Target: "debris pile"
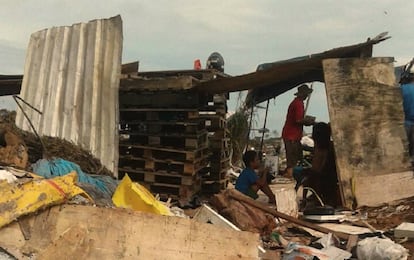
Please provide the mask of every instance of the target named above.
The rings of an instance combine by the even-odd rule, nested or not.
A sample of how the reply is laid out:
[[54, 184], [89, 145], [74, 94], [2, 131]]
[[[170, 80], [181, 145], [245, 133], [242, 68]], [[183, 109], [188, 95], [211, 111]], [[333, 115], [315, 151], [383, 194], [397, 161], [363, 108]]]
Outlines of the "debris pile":
[[[0, 154], [1, 162], [7, 165], [12, 165], [24, 169], [29, 169], [31, 165], [44, 157], [44, 155], [48, 158], [63, 158], [79, 165], [82, 170], [90, 174], [113, 176], [113, 173], [101, 164], [99, 160], [95, 158], [92, 154], [79, 146], [65, 140], [55, 137], [41, 136], [41, 142], [35, 134], [16, 128], [15, 121], [16, 112], [14, 111], [0, 110], [0, 129], [3, 129], [0, 133], [3, 137], [0, 143], [3, 147], [0, 148]], [[45, 145], [43, 150], [42, 143]]]

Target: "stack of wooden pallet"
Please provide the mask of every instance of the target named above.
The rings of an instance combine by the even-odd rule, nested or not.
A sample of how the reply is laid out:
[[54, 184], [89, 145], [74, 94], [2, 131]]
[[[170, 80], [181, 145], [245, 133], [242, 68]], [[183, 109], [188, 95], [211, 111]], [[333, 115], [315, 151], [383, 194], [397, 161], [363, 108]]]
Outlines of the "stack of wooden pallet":
[[199, 172], [207, 166], [209, 153], [208, 144], [208, 133], [205, 127], [205, 119], [201, 118], [198, 108], [201, 101], [200, 94], [188, 90], [196, 79], [190, 76], [146, 79], [140, 78], [121, 80], [120, 97], [120, 141], [119, 178], [128, 173], [132, 180], [142, 183], [153, 193], [168, 198], [188, 200], [201, 189], [201, 178]]
[[226, 188], [228, 183], [227, 172], [230, 166], [230, 140], [226, 122], [227, 104], [227, 95], [223, 94], [216, 94], [209, 97], [206, 104], [200, 108], [200, 113], [203, 118], [206, 119], [206, 128], [209, 133], [209, 147], [211, 154], [209, 160], [209, 165], [203, 170], [204, 174], [203, 178], [202, 189], [203, 193], [216, 193]]

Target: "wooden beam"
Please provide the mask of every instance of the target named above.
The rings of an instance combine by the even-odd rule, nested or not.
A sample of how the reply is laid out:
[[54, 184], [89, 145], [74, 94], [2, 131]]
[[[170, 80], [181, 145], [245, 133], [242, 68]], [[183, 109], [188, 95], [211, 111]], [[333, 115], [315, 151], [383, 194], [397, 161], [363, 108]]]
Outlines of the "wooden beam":
[[147, 91], [170, 90], [185, 90], [190, 89], [199, 81], [194, 78], [190, 76], [181, 76], [179, 77], [157, 78], [144, 79], [146, 78], [125, 78], [121, 79], [120, 84], [120, 91], [143, 90]]
[[124, 74], [137, 73], [139, 69], [139, 61], [135, 61], [137, 62], [125, 63], [127, 64], [122, 64], [121, 69], [121, 74]]
[[323, 77], [322, 60], [332, 58], [344, 58], [365, 56], [370, 55], [369, 51], [373, 45], [389, 38], [385, 32], [374, 38], [362, 43], [336, 48], [323, 52], [272, 63], [260, 64], [258, 71], [251, 73], [231, 78], [214, 80], [205, 82], [196, 87], [197, 90], [209, 93], [221, 93], [248, 90], [252, 90], [250, 99], [255, 101], [253, 105], [275, 97], [299, 85], [297, 84], [314, 81], [323, 81]]
[[316, 225], [312, 223], [301, 220], [290, 216], [268, 207], [268, 206], [262, 203], [256, 201], [242, 194], [237, 194], [239, 193], [231, 192], [233, 193], [229, 193], [229, 196], [234, 199], [248, 204], [272, 215], [286, 220], [292, 223], [305, 227], [310, 228], [314, 230], [319, 231], [323, 233], [331, 233], [342, 239], [346, 240], [348, 239], [348, 235], [344, 233], [338, 232]]
[[12, 95], [16, 95], [20, 94], [21, 89], [22, 79], [1, 79], [0, 77], [0, 96]]

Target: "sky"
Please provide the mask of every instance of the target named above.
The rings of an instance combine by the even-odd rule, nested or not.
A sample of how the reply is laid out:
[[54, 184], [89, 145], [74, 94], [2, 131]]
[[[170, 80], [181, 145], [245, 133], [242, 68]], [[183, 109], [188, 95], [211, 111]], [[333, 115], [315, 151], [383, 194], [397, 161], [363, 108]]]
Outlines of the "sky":
[[[358, 43], [387, 30], [392, 38], [374, 46], [374, 56], [394, 56], [397, 66], [406, 63], [414, 56], [413, 49], [414, 41], [412, 13], [414, 9], [414, 1], [390, 0], [365, 1], [357, 0], [340, 1], [326, 0], [299, 0], [295, 1], [259, 0], [194, 1], [182, 0], [120, 0], [116, 1], [44, 0], [0, 0], [1, 5], [0, 16], [0, 74], [22, 74], [24, 69], [25, 52], [31, 33], [50, 27], [68, 25], [100, 18], [107, 18], [120, 14], [123, 20], [123, 63], [140, 60], [140, 71], [192, 69], [194, 59], [200, 59], [204, 67], [208, 56], [215, 51], [221, 53], [225, 61], [225, 72], [235, 76], [255, 71], [257, 66], [262, 63], [277, 61], [320, 52], [337, 47]], [[267, 128], [281, 132], [285, 118], [288, 105], [292, 101], [295, 89], [277, 97], [270, 102]], [[324, 84], [314, 83], [314, 90], [309, 105], [308, 113], [316, 117], [318, 121], [329, 121]], [[240, 93], [232, 93], [228, 108], [232, 111], [236, 110]], [[0, 98], [0, 108], [14, 108], [15, 106], [9, 98]], [[258, 109], [255, 128], [261, 128], [264, 116], [264, 109]]]

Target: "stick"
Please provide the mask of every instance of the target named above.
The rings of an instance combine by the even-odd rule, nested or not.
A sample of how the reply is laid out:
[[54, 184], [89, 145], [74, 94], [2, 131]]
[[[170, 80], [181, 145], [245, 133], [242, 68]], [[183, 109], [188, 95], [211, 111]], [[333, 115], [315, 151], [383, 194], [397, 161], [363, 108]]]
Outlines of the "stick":
[[[305, 114], [306, 115], [309, 105], [310, 100], [312, 93], [310, 93], [307, 99], [306, 104], [304, 112], [305, 111], [304, 115]], [[311, 83], [311, 87], [309, 88], [313, 89], [313, 83]]]
[[250, 198], [240, 194], [234, 193], [229, 193], [229, 196], [234, 199], [240, 201], [244, 202], [252, 206], [262, 210], [276, 217], [279, 217], [288, 221], [295, 224], [313, 229], [314, 230], [324, 233], [331, 233], [335, 235], [339, 238], [346, 240], [348, 240], [349, 236], [348, 234], [343, 233], [334, 231], [302, 220], [295, 218], [283, 213], [279, 212], [264, 205]]
[[38, 134], [33, 124], [28, 116], [21, 105], [18, 101], [18, 99], [24, 101], [25, 104], [27, 104], [38, 113], [43, 114], [38, 110], [34, 108], [34, 107], [30, 105], [25, 101], [19, 97], [15, 95], [13, 96], [14, 100], [22, 112], [24, 116], [28, 122], [37, 138], [39, 139], [42, 149], [42, 154], [43, 158], [47, 157], [47, 152], [46, 147], [41, 138]]

